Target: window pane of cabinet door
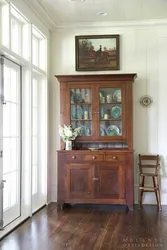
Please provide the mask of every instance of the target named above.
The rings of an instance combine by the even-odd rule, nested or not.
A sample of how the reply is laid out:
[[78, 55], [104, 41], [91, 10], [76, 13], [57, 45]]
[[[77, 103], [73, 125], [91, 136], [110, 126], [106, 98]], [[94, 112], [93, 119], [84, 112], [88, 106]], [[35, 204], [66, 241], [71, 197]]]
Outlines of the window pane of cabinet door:
[[70, 91], [70, 95], [71, 115], [70, 113], [71, 124], [73, 128], [81, 127], [80, 136], [91, 136], [92, 134], [92, 90], [89, 88], [71, 88]]
[[122, 102], [122, 88], [108, 87], [106, 88], [100, 88], [99, 91], [99, 113], [100, 129], [99, 127], [100, 132], [100, 136], [117, 137], [122, 136], [122, 127], [123, 129], [122, 122], [122, 109], [123, 111]]

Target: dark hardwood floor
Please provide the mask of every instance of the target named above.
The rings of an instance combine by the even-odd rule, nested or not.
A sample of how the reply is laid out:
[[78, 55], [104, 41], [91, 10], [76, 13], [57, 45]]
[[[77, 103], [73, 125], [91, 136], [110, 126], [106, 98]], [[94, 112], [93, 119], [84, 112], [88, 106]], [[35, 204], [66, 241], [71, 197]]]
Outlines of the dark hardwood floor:
[[167, 207], [163, 205], [162, 211], [158, 211], [157, 206], [146, 205], [140, 210], [129, 211], [126, 209], [120, 209], [120, 206], [117, 210], [111, 206], [75, 206], [70, 209], [62, 210], [53, 203], [44, 208], [6, 237], [0, 242], [0, 250], [58, 250], [62, 249], [71, 250], [117, 250], [121, 249], [140, 250], [147, 249], [152, 250], [154, 249], [167, 250]]

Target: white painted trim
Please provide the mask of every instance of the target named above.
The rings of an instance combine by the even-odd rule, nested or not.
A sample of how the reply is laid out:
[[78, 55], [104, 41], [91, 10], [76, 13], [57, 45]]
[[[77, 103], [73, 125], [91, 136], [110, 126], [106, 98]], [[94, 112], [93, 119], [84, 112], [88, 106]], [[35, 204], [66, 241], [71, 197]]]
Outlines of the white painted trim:
[[41, 32], [42, 33], [48, 38], [50, 34], [49, 33], [49, 28], [50, 30], [56, 26], [54, 24], [54, 26], [48, 23], [47, 18], [46, 18], [44, 13], [39, 13], [40, 6], [39, 8], [35, 8], [34, 5], [31, 5], [29, 0], [7, 0], [8, 2], [13, 4], [25, 17], [26, 18], [38, 28]]
[[153, 20], [148, 20], [130, 21], [120, 21], [114, 22], [116, 21], [110, 22], [80, 22], [76, 23], [68, 22], [70, 23], [63, 22], [59, 24], [58, 23], [56, 27], [55, 25], [55, 29], [51, 31], [56, 31], [60, 29], [64, 29], [79, 28], [87, 28], [89, 27], [91, 29], [102, 27], [100, 28], [111, 28], [115, 27], [119, 28], [124, 27], [130, 27], [143, 26], [141, 27], [149, 26], [153, 26], [166, 25], [167, 23], [167, 19], [151, 19]]
[[[26, 5], [41, 22], [46, 27], [53, 32], [55, 32], [59, 29], [83, 28], [88, 28], [92, 29], [100, 27], [105, 27], [103, 28], [112, 27], [124, 27], [135, 26], [133, 27], [140, 26], [147, 26], [160, 25], [167, 24], [167, 19], [153, 19], [147, 20], [121, 21], [101, 22], [77, 22], [79, 23], [73, 22], [59, 22], [53, 18], [49, 11], [44, 6], [39, 0], [33, 1], [35, 0], [22, 0], [22, 3], [22, 4]], [[7, 0], [15, 4], [18, 8], [20, 4], [21, 3], [17, 3], [21, 1], [21, 0]]]

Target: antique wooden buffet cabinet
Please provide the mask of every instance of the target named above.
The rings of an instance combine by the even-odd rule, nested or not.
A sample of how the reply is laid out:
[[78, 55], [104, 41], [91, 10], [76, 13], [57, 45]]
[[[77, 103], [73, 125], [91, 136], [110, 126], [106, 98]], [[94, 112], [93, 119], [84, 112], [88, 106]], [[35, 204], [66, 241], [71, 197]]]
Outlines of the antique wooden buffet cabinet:
[[136, 74], [99, 74], [95, 75], [55, 75], [60, 83], [60, 95], [61, 125], [72, 125], [74, 128], [81, 127], [80, 134], [73, 143], [73, 149], [69, 151], [65, 150], [63, 140], [61, 143], [61, 150], [58, 150], [58, 204], [63, 206], [72, 203], [109, 204], [126, 204], [131, 209], [133, 209], [134, 197], [133, 156], [133, 135], [132, 102], [132, 84], [136, 77]]

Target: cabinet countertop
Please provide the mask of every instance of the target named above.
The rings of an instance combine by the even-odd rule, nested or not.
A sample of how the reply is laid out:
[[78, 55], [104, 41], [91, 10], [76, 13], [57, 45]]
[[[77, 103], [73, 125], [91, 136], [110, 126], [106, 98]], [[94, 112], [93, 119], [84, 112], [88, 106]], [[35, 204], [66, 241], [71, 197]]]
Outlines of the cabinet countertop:
[[123, 149], [101, 149], [97, 150], [99, 149], [95, 150], [85, 149], [81, 149], [75, 150], [76, 149], [72, 150], [57, 150], [57, 152], [62, 153], [85, 153], [83, 154], [88, 153], [92, 153], [96, 152], [101, 153], [113, 153], [111, 152], [116, 153], [131, 153], [135, 152], [133, 150]]

